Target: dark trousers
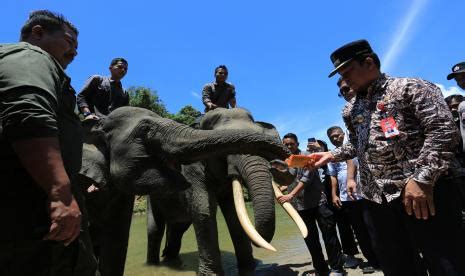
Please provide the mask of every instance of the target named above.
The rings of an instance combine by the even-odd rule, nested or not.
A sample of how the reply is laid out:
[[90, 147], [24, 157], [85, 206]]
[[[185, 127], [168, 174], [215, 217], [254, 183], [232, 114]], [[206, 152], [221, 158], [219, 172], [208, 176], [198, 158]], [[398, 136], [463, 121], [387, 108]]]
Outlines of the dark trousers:
[[[85, 206], [80, 193], [73, 190], [74, 197], [78, 203], [83, 214], [81, 225], [81, 233], [78, 239], [65, 247], [62, 242], [42, 240], [44, 236], [48, 233], [50, 226], [49, 216], [47, 210], [47, 197], [38, 185], [29, 186], [28, 190], [26, 185], [18, 185], [8, 190], [0, 195], [0, 215], [6, 224], [0, 228], [0, 276], [6, 275], [10, 276], [23, 275], [40, 276], [44, 275], [51, 276], [68, 276], [77, 275], [81, 276], [95, 275], [96, 264], [92, 252], [88, 250], [91, 245], [87, 230], [87, 219]], [[26, 187], [22, 191], [20, 187]]]
[[[430, 275], [465, 275], [464, 233], [461, 227], [461, 209], [457, 186], [459, 179], [447, 179], [442, 176], [434, 186], [434, 200], [437, 214], [427, 220], [417, 219], [413, 216], [407, 216], [401, 197], [388, 203], [385, 201], [381, 204], [366, 202], [366, 220], [372, 239], [372, 243], [385, 276], [420, 275], [426, 275], [426, 268]], [[419, 253], [424, 257], [420, 258]]]
[[329, 271], [327, 263], [325, 261], [321, 245], [319, 240], [318, 229], [316, 223], [317, 221], [322, 234], [328, 258], [328, 262], [332, 270], [343, 270], [343, 261], [340, 243], [337, 236], [335, 219], [332, 211], [328, 207], [327, 205], [321, 205], [321, 206], [301, 211], [298, 212], [307, 226], [309, 235], [305, 238], [305, 242], [309, 250], [315, 270], [320, 273], [325, 273]]
[[365, 204], [365, 200], [358, 200], [356, 201], [350, 201], [342, 202], [342, 212], [346, 213], [359, 244], [361, 250], [364, 256], [367, 260], [369, 265], [375, 267], [379, 267], [379, 263], [372, 246], [370, 235], [368, 229], [364, 220], [364, 210], [363, 205]]
[[342, 247], [343, 253], [347, 255], [355, 255], [359, 253], [352, 228], [349, 214], [349, 210], [344, 206], [340, 209], [335, 208], [331, 209], [333, 210], [337, 226], [339, 232], [340, 240]]
[[16, 241], [9, 244], [0, 244], [0, 276], [22, 276], [26, 275], [37, 276], [56, 276], [60, 275], [67, 276], [82, 275], [77, 273], [76, 268], [78, 257], [78, 241], [75, 241], [66, 248], [62, 243], [54, 241]]

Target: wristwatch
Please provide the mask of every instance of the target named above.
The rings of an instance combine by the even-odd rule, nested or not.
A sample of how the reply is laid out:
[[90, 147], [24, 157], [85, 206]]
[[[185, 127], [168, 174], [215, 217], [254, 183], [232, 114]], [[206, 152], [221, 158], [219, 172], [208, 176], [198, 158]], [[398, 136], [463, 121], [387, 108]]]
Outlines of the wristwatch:
[[88, 111], [84, 112], [83, 111], [83, 115], [86, 117], [92, 114], [92, 112]]

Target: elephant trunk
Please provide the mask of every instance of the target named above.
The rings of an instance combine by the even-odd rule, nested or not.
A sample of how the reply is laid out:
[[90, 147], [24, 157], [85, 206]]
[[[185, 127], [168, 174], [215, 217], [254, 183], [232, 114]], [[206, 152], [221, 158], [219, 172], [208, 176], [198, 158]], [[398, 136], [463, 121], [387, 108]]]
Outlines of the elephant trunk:
[[230, 154], [240, 154], [244, 153], [251, 154], [256, 154], [269, 159], [285, 159], [289, 154], [289, 152], [276, 137], [245, 130], [197, 130], [185, 125], [180, 124], [171, 120], [161, 120], [161, 122], [148, 130], [147, 137], [149, 146], [155, 147], [154, 150], [161, 147], [161, 152], [166, 153], [166, 159], [182, 163], [189, 163], [205, 159], [209, 157]]
[[272, 240], [275, 230], [275, 199], [274, 192], [272, 188], [272, 176], [271, 176], [269, 163], [265, 159], [258, 156], [242, 155], [238, 160], [237, 168], [239, 173], [247, 186], [252, 202], [254, 213], [255, 223], [255, 227], [257, 231], [265, 240], [269, 242]]

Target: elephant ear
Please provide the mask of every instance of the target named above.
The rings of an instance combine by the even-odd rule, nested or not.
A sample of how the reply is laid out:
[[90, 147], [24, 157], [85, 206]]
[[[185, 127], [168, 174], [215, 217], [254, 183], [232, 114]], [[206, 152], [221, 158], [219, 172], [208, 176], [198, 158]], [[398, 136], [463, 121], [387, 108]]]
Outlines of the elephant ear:
[[83, 151], [82, 164], [81, 169], [79, 173], [81, 181], [83, 181], [86, 186], [93, 184], [102, 189], [108, 186], [109, 180], [109, 168], [108, 163], [103, 152], [97, 148], [94, 144], [88, 144], [84, 143], [83, 146]]
[[94, 184], [100, 188], [105, 188], [109, 183], [109, 168], [108, 161], [106, 157], [106, 144], [103, 131], [101, 129], [102, 124], [104, 119], [99, 121], [93, 120], [84, 120], [82, 124], [84, 132], [84, 140], [82, 158], [82, 163], [79, 175], [80, 182], [86, 186]]
[[278, 139], [280, 139], [280, 136], [278, 132], [274, 126], [275, 125], [273, 125], [269, 123], [258, 121], [256, 121], [255, 124], [262, 128], [265, 134], [272, 136]]

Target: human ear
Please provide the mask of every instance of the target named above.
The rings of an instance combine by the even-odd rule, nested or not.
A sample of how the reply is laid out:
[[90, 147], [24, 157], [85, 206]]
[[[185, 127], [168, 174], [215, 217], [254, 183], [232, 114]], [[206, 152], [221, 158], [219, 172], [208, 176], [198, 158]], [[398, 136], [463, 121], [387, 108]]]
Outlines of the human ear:
[[365, 60], [365, 64], [367, 68], [367, 69], [372, 70], [376, 67], [375, 63], [373, 59], [374, 58], [368, 57]]
[[36, 25], [31, 28], [31, 33], [30, 37], [36, 40], [40, 40], [43, 36], [45, 32], [44, 28], [40, 25]]

